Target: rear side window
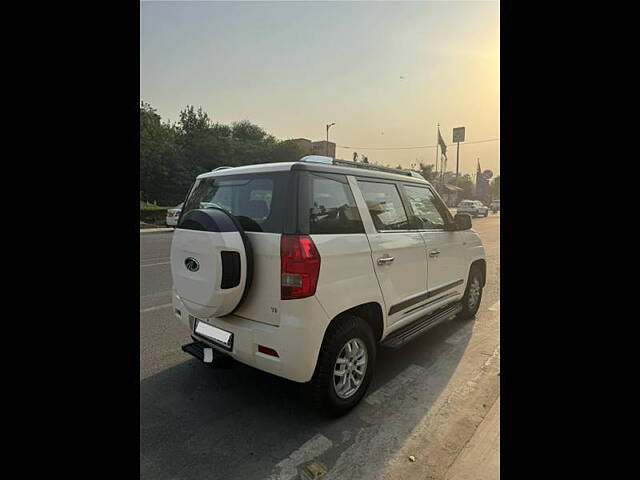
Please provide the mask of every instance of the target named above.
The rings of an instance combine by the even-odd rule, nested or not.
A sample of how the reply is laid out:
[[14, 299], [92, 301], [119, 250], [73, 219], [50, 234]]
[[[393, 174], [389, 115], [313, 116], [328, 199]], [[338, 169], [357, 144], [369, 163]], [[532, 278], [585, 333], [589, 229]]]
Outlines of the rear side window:
[[346, 177], [342, 175], [324, 174], [309, 174], [308, 178], [311, 201], [309, 208], [309, 234], [339, 234], [364, 233], [364, 229], [359, 212]]
[[287, 188], [286, 183], [287, 177], [284, 171], [279, 173], [213, 177], [197, 180], [184, 206], [182, 214], [194, 209], [219, 208], [223, 209], [237, 217], [245, 231], [281, 233], [283, 228], [284, 194]]
[[370, 213], [375, 227], [377, 231], [392, 230], [404, 230], [409, 229], [408, 219], [398, 191], [396, 185], [392, 184], [362, 181], [358, 180], [358, 184]]

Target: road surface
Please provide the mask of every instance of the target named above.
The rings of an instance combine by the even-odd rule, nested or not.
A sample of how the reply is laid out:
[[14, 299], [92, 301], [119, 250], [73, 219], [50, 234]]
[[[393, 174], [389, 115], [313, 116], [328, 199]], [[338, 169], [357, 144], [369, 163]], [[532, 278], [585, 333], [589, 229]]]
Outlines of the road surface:
[[239, 364], [221, 370], [207, 367], [180, 350], [181, 345], [190, 341], [190, 336], [176, 320], [171, 310], [169, 253], [172, 233], [149, 233], [140, 235], [140, 467], [141, 479], [256, 479], [286, 480], [297, 478], [297, 465], [313, 459], [328, 469], [326, 479], [443, 479], [499, 396], [499, 236], [500, 214], [473, 220], [473, 228], [481, 235], [487, 254], [488, 276], [479, 313], [472, 322], [454, 320], [443, 323], [400, 350], [380, 350], [375, 377], [364, 400], [350, 413], [339, 419], [327, 419], [311, 409], [297, 384]]

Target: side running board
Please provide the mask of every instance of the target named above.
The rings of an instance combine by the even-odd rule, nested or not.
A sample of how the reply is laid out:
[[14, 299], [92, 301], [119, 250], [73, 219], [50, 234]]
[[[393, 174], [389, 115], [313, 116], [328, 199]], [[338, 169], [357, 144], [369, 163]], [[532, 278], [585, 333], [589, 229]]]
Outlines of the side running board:
[[448, 319], [458, 313], [462, 310], [462, 305], [458, 302], [453, 305], [447, 306], [432, 313], [409, 324], [390, 334], [381, 344], [382, 346], [395, 349], [404, 345], [415, 338], [424, 333], [432, 327], [444, 320]]

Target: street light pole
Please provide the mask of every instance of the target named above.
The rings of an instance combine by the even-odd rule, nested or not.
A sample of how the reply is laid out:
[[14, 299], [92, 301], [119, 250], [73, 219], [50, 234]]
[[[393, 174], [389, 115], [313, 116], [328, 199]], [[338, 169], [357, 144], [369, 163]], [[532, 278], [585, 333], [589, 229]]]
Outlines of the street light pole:
[[329, 148], [329, 128], [334, 125], [335, 125], [335, 121], [334, 123], [328, 124], [326, 126], [326, 155], [328, 158]]

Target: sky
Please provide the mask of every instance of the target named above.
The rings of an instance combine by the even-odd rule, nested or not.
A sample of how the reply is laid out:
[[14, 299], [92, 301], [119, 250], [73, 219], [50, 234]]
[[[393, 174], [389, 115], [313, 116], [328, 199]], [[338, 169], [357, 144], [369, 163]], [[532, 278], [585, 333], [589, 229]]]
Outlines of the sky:
[[[499, 2], [489, 1], [368, 2], [171, 2], [141, 1], [140, 74], [140, 98], [153, 106], [164, 119], [176, 121], [181, 110], [188, 105], [201, 106], [215, 122], [228, 123], [247, 119], [280, 139], [303, 138], [322, 141], [326, 136], [326, 124], [336, 122], [330, 130], [330, 140], [337, 144], [337, 158], [352, 159], [354, 151], [366, 155], [371, 162], [408, 167], [417, 162], [434, 164], [436, 148], [385, 150], [365, 149], [374, 148], [428, 146], [436, 144], [437, 124], [448, 147], [447, 170], [455, 171], [456, 147], [452, 142], [452, 128], [465, 126], [467, 142], [499, 138]], [[499, 175], [499, 140], [475, 144], [460, 143], [460, 172], [474, 174], [478, 157], [483, 170], [488, 169]]]

